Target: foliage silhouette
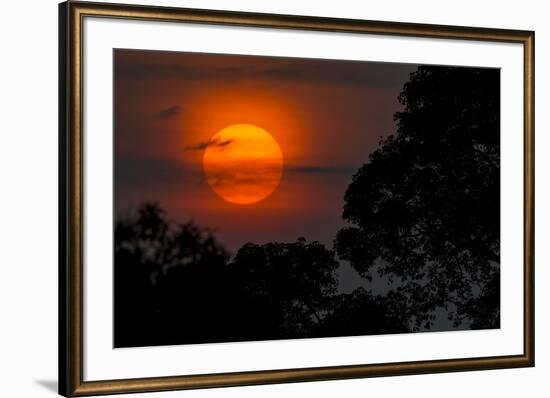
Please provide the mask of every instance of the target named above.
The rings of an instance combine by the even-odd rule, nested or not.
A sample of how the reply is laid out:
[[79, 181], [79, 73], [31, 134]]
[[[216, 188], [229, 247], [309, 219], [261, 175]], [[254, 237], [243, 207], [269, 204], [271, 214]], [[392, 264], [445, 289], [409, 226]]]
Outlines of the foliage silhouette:
[[[231, 304], [225, 299], [215, 303], [211, 292], [216, 289], [221, 298], [227, 286], [222, 277], [228, 255], [223, 247], [217, 243], [210, 232], [202, 230], [192, 222], [184, 224], [172, 224], [167, 221], [161, 208], [157, 204], [147, 203], [139, 209], [136, 216], [120, 220], [115, 224], [115, 346], [131, 346], [178, 343], [185, 335], [191, 340], [196, 338], [199, 329], [188, 327], [187, 318], [202, 325], [200, 332], [207, 338], [211, 328], [219, 327], [216, 323], [224, 319], [209, 316], [209, 309], [214, 306], [220, 307]], [[201, 307], [204, 311], [197, 311], [197, 307]], [[224, 316], [224, 312], [220, 310], [220, 316]]]
[[363, 288], [359, 288], [348, 294], [339, 294], [331, 300], [330, 310], [326, 317], [320, 325], [317, 335], [326, 337], [331, 336], [358, 335], [392, 334], [410, 332], [406, 322], [397, 314], [392, 314], [384, 297], [380, 296], [376, 296]]
[[245, 244], [230, 262], [227, 253], [209, 231], [202, 229], [193, 223], [177, 224], [168, 222], [163, 211], [157, 204], [147, 203], [140, 208], [135, 216], [117, 221], [115, 228], [115, 346], [120, 347], [234, 341], [269, 340], [289, 338], [299, 338], [385, 332], [384, 312], [380, 303], [368, 306], [360, 304], [365, 311], [376, 309], [370, 322], [367, 313], [360, 314], [363, 320], [352, 325], [340, 322], [353, 314], [353, 310], [343, 312], [337, 317], [333, 314], [349, 304], [350, 297], [337, 294], [336, 270], [339, 265], [335, 258], [335, 253], [318, 242], [307, 242], [303, 237], [292, 243]]
[[420, 66], [405, 85], [399, 99], [405, 110], [396, 114], [397, 133], [381, 141], [379, 149], [370, 155], [370, 160], [358, 170], [345, 194], [344, 219], [355, 225], [338, 231], [335, 247], [340, 258], [348, 261], [363, 277], [385, 276], [395, 283], [386, 297], [386, 302], [393, 307], [391, 312], [403, 314], [412, 330], [424, 330], [433, 327], [436, 309], [444, 307], [455, 326], [464, 324], [473, 328], [499, 328], [500, 203], [499, 194], [499, 105], [500, 101], [499, 72], [491, 69]]
[[281, 338], [294, 338], [311, 336], [322, 320], [331, 297], [335, 294], [337, 284], [335, 273], [338, 263], [335, 259], [335, 254], [317, 242], [307, 243], [304, 238], [300, 238], [294, 243], [269, 243], [265, 245], [247, 244], [240, 249], [230, 267], [238, 275], [246, 294], [250, 307], [262, 309], [255, 315], [261, 317], [260, 324], [267, 325], [270, 333]]

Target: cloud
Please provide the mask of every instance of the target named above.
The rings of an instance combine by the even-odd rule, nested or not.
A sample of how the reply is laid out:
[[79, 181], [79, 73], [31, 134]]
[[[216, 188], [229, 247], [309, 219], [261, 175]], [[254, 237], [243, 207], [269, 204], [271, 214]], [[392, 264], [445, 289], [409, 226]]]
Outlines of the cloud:
[[163, 110], [159, 112], [154, 115], [154, 118], [159, 119], [168, 119], [173, 117], [183, 112], [183, 107], [182, 107], [178, 105], [174, 105], [170, 107]]
[[[281, 180], [281, 170], [279, 164], [267, 164], [251, 169], [245, 160], [241, 167], [237, 164], [228, 169], [213, 171], [210, 172], [207, 178], [210, 185], [218, 187], [223, 187], [227, 189], [237, 185], [241, 187], [246, 186], [250, 187], [257, 186], [272, 186]], [[313, 175], [352, 176], [357, 170], [357, 166], [285, 166], [282, 171], [284, 177], [285, 173], [296, 175], [298, 174]]]
[[[206, 68], [203, 64], [199, 66], [180, 63], [172, 58], [168, 59], [163, 63], [157, 61], [153, 64], [144, 57], [141, 62], [121, 62], [116, 65], [116, 78], [145, 78], [182, 79], [188, 81], [199, 81], [206, 80], [210, 81], [239, 82], [243, 80], [271, 80], [293, 82], [306, 82], [318, 84], [359, 85], [386, 87], [401, 86], [407, 80], [410, 73], [417, 69], [417, 65], [411, 64], [383, 63], [359, 61], [308, 59], [274, 57], [222, 56], [205, 55], [205, 60], [211, 60], [220, 57], [227, 57], [228, 66], [220, 66], [219, 61]], [[272, 66], [266, 65], [265, 59], [272, 59]], [[182, 54], [183, 59], [188, 55]]]
[[210, 172], [207, 178], [209, 183], [213, 186], [223, 186], [227, 188], [231, 188], [238, 185], [239, 187], [247, 186], [249, 190], [251, 185], [260, 187], [265, 185], [270, 186], [275, 185], [281, 180], [281, 173], [280, 166], [276, 165], [264, 165], [266, 166], [250, 169], [235, 167], [229, 170]]
[[359, 166], [349, 166], [345, 165], [343, 166], [289, 166], [285, 167], [285, 172], [301, 173], [306, 174], [346, 174], [353, 175], [357, 170]]
[[235, 141], [231, 139], [222, 141], [217, 139], [216, 139], [211, 140], [206, 142], [202, 142], [194, 145], [188, 146], [184, 149], [191, 151], [198, 151], [206, 149], [208, 147], [221, 147], [221, 148], [225, 147]]
[[120, 189], [123, 193], [126, 189], [137, 189], [143, 192], [147, 192], [162, 191], [168, 188], [184, 184], [188, 184], [192, 186], [203, 185], [202, 169], [199, 164], [187, 163], [175, 159], [156, 157], [149, 157], [138, 155], [115, 155], [114, 170], [115, 184], [116, 190]]

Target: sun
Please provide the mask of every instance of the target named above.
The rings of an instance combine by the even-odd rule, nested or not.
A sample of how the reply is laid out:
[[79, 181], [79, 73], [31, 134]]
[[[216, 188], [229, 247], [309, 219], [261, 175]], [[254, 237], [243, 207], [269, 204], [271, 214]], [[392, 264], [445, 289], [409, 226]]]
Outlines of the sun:
[[266, 130], [251, 124], [235, 124], [224, 128], [214, 135], [206, 146], [203, 159], [203, 166], [207, 181], [213, 191], [226, 201], [234, 204], [245, 205], [256, 203], [270, 196], [277, 188], [281, 180], [283, 172], [283, 155], [278, 143]]

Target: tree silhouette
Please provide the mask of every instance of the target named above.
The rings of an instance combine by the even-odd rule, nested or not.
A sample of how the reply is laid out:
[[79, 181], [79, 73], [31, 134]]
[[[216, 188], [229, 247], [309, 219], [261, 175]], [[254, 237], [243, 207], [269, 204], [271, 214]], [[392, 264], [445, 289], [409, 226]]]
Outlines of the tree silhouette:
[[348, 295], [338, 293], [336, 271], [339, 265], [334, 252], [318, 242], [308, 242], [302, 237], [291, 243], [244, 244], [232, 260], [210, 232], [191, 222], [182, 224], [170, 223], [160, 207], [153, 203], [146, 203], [132, 216], [119, 220], [115, 227], [115, 346], [119, 347], [237, 341], [267, 340], [398, 332], [405, 331], [406, 327], [395, 318], [388, 317], [384, 303], [362, 289]]
[[[228, 289], [223, 274], [228, 256], [224, 248], [216, 242], [212, 234], [191, 222], [183, 224], [168, 223], [159, 204], [146, 203], [138, 210], [137, 215], [118, 220], [115, 227], [115, 346], [131, 346], [180, 343], [182, 339], [208, 338], [210, 328], [218, 326], [218, 321], [223, 321], [223, 304], [229, 305], [228, 300], [217, 300]], [[218, 317], [210, 317], [209, 310], [214, 307], [219, 311]]]
[[435, 309], [445, 307], [455, 325], [468, 324], [473, 328], [493, 328], [499, 325], [500, 206], [499, 201], [499, 72], [492, 69], [420, 66], [405, 85], [399, 99], [405, 110], [396, 114], [397, 133], [381, 141], [379, 149], [370, 155], [370, 161], [358, 170], [345, 194], [344, 219], [355, 225], [338, 231], [335, 245], [339, 258], [348, 261], [363, 277], [372, 278], [374, 269], [398, 284], [386, 297], [386, 301], [407, 320], [413, 330], [429, 329], [433, 325]]
[[318, 242], [307, 243], [304, 238], [299, 238], [295, 243], [269, 243], [264, 245], [246, 244], [238, 252], [230, 267], [238, 275], [247, 296], [249, 305], [256, 309], [254, 316], [260, 319], [259, 323], [267, 327], [270, 335], [275, 335], [279, 338], [310, 337], [314, 334], [317, 327], [322, 323], [332, 296], [336, 293], [337, 281], [334, 273], [339, 264], [335, 259], [335, 254]]
[[351, 293], [347, 294], [340, 294], [334, 297], [330, 301], [330, 306], [326, 317], [319, 326], [316, 335], [325, 337], [332, 336], [359, 335], [392, 334], [410, 332], [407, 322], [398, 314], [392, 313], [387, 301], [384, 297], [374, 295], [363, 288], [358, 288]]
[[317, 242], [308, 242], [302, 238], [293, 243], [245, 244], [231, 262], [225, 250], [215, 239], [212, 233], [191, 222], [182, 224], [170, 223], [159, 205], [147, 202], [132, 216], [121, 219], [115, 224], [115, 347], [232, 341], [277, 339], [316, 336], [329, 308], [337, 286], [335, 271], [338, 265], [333, 252]]

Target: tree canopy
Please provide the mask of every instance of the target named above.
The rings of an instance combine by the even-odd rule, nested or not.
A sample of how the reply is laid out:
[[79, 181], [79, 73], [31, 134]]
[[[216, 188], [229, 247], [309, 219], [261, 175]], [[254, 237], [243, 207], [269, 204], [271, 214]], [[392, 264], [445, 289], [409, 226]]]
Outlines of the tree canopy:
[[[351, 306], [352, 298], [360, 295], [340, 295], [337, 289], [336, 269], [339, 265], [334, 252], [317, 241], [308, 242], [302, 237], [291, 243], [244, 244], [232, 259], [209, 231], [191, 222], [181, 224], [169, 222], [161, 208], [155, 203], [146, 203], [132, 216], [118, 220], [115, 227], [115, 343], [116, 347], [235, 341], [268, 340], [387, 332], [383, 304], [375, 300]], [[373, 311], [360, 314], [359, 308]], [[403, 324], [394, 330], [405, 331]], [[367, 292], [362, 292], [361, 297], [367, 299]], [[362, 319], [354, 321], [355, 316]]]
[[[469, 322], [474, 326], [498, 327], [498, 290], [500, 247], [500, 184], [499, 73], [493, 70], [476, 68], [420, 66], [405, 85], [399, 99], [404, 109], [395, 115], [397, 133], [380, 141], [379, 149], [370, 155], [369, 161], [358, 170], [345, 194], [344, 219], [354, 225], [338, 232], [335, 247], [341, 259], [348, 261], [364, 277], [373, 278], [372, 271], [398, 282], [398, 288], [388, 294], [387, 299], [400, 312], [407, 315], [412, 329], [429, 328], [432, 324], [435, 309], [445, 307], [454, 323]], [[490, 322], [477, 307], [481, 299], [488, 307], [484, 313], [496, 314]]]

